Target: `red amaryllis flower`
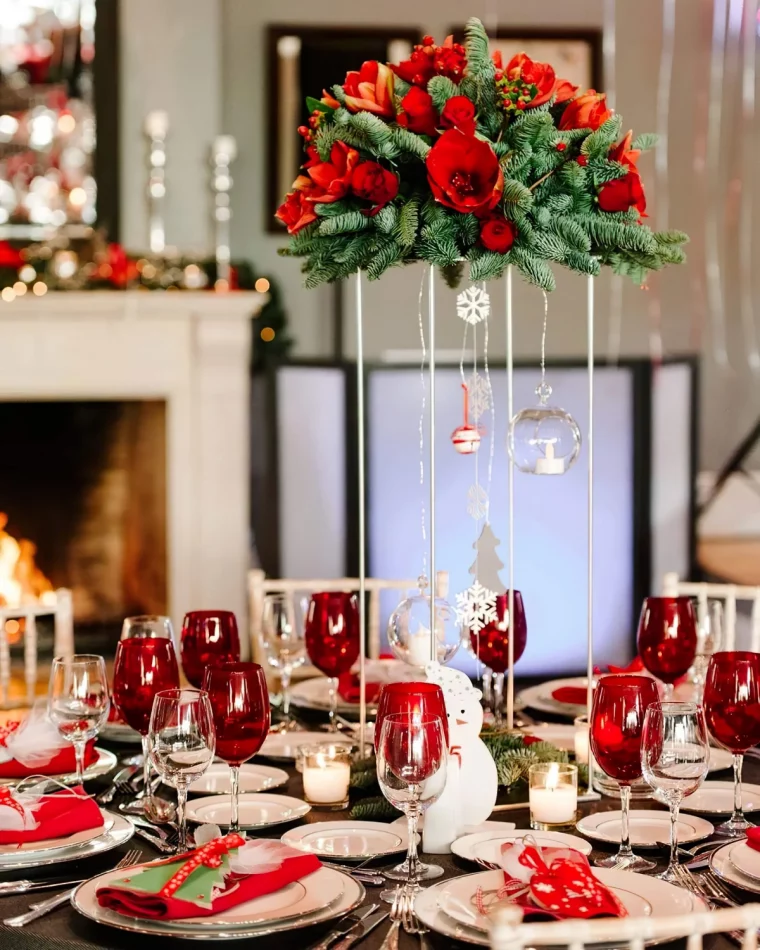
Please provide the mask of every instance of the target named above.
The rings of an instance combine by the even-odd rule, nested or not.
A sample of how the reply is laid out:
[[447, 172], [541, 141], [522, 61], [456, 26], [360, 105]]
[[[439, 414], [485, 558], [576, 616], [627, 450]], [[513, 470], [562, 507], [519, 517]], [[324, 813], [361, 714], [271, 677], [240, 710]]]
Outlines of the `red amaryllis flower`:
[[629, 130], [624, 138], [615, 146], [609, 151], [608, 156], [611, 161], [617, 161], [635, 168], [639, 157], [641, 153], [639, 149], [631, 149], [632, 135], [632, 130]]
[[476, 126], [475, 117], [475, 105], [465, 96], [454, 96], [447, 101], [441, 114], [441, 123], [444, 128], [454, 128], [467, 135], [474, 135]]
[[323, 93], [320, 101], [331, 108], [336, 109], [340, 108], [340, 104], [336, 98], [328, 91], [323, 89]]
[[457, 130], [446, 130], [430, 150], [426, 159], [428, 178], [435, 199], [446, 206], [463, 213], [483, 214], [495, 206], [503, 190], [503, 176], [496, 156], [488, 143], [473, 136], [465, 135]]
[[345, 93], [346, 107], [352, 112], [366, 111], [389, 118], [396, 116], [393, 101], [393, 74], [387, 65], [374, 61], [366, 61], [359, 72], [353, 71], [347, 73], [343, 88]]
[[630, 148], [633, 133], [629, 131], [621, 141], [609, 151], [608, 156], [610, 160], [619, 162], [628, 167], [628, 172], [624, 177], [605, 183], [600, 190], [598, 195], [600, 208], [605, 211], [614, 212], [626, 211], [632, 207], [636, 207], [641, 217], [646, 215], [646, 197], [636, 163], [640, 155], [640, 150]]
[[564, 79], [558, 79], [555, 89], [555, 94], [554, 105], [559, 104], [567, 101], [573, 98], [577, 92], [579, 87]]
[[399, 185], [398, 178], [394, 174], [377, 163], [372, 161], [366, 161], [357, 166], [352, 173], [351, 182], [351, 190], [358, 197], [370, 201], [374, 207], [367, 212], [371, 217], [376, 214], [397, 195]]
[[567, 130], [581, 128], [597, 129], [608, 119], [613, 115], [612, 111], [606, 107], [606, 95], [597, 93], [590, 89], [587, 93], [571, 101], [567, 106], [560, 120], [558, 128], [562, 130]]
[[413, 86], [401, 102], [403, 111], [397, 118], [398, 124], [414, 132], [431, 136], [436, 136], [438, 115], [429, 93], [418, 86]]
[[555, 71], [550, 64], [535, 62], [523, 52], [512, 57], [505, 70], [506, 77], [513, 82], [520, 81], [527, 85], [536, 87], [536, 93], [527, 104], [528, 107], [535, 107], [543, 104], [551, 99], [555, 91], [557, 83]]
[[453, 35], [449, 35], [442, 46], [436, 46], [432, 36], [424, 36], [421, 44], [416, 45], [409, 59], [390, 67], [398, 77], [411, 84], [425, 88], [430, 78], [437, 74], [447, 76], [456, 82], [462, 78], [466, 64], [466, 56], [464, 48], [459, 44], [453, 42]]
[[350, 147], [341, 141], [337, 141], [332, 147], [329, 162], [321, 162], [315, 148], [311, 146], [308, 150], [310, 159], [305, 165], [312, 182], [316, 185], [320, 192], [318, 200], [324, 203], [331, 203], [344, 197], [348, 191], [352, 172], [359, 161], [359, 154], [357, 150]]
[[287, 195], [283, 203], [277, 210], [275, 216], [286, 225], [289, 234], [295, 234], [304, 227], [317, 219], [313, 201], [311, 197], [317, 190], [309, 177], [299, 176], [294, 183], [295, 190]]
[[481, 224], [480, 239], [484, 247], [491, 251], [504, 254], [511, 248], [517, 235], [517, 231], [515, 225], [501, 214], [495, 212], [484, 218]]

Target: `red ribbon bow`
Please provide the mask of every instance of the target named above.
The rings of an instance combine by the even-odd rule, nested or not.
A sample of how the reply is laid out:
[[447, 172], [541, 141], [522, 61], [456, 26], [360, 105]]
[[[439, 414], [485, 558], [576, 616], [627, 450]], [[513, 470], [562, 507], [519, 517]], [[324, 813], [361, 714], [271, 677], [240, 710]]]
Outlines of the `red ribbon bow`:
[[159, 893], [161, 897], [170, 898], [193, 872], [203, 865], [212, 868], [219, 867], [222, 862], [222, 856], [232, 850], [242, 846], [246, 840], [239, 835], [234, 833], [222, 838], [216, 838], [194, 851], [189, 853], [188, 859], [167, 882]]
[[16, 800], [11, 791], [11, 790], [6, 787], [0, 787], [0, 804], [11, 808], [17, 812], [25, 823], [26, 818], [23, 806]]

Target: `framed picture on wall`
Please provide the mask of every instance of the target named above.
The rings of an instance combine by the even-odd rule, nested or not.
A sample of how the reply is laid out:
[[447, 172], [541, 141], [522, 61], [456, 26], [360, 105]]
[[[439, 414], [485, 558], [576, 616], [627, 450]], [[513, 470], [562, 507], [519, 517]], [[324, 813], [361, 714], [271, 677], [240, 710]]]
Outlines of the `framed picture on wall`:
[[[501, 50], [505, 65], [515, 53], [524, 52], [535, 61], [549, 63], [553, 66], [558, 77], [566, 79], [584, 91], [590, 88], [600, 90], [602, 86], [602, 30], [549, 29], [539, 28], [500, 29], [490, 39], [490, 51]], [[451, 29], [460, 40], [464, 32], [462, 26]]]
[[319, 97], [321, 90], [343, 82], [347, 71], [358, 69], [365, 60], [396, 62], [409, 57], [421, 34], [417, 28], [359, 27], [350, 26], [323, 28], [293, 24], [288, 26], [273, 25], [268, 28], [267, 40], [266, 75], [268, 109], [266, 135], [268, 145], [265, 214], [267, 231], [281, 234], [283, 230], [273, 216], [285, 193], [289, 191], [303, 161], [303, 141], [297, 132], [297, 127], [307, 123], [309, 113], [304, 100], [307, 95]]

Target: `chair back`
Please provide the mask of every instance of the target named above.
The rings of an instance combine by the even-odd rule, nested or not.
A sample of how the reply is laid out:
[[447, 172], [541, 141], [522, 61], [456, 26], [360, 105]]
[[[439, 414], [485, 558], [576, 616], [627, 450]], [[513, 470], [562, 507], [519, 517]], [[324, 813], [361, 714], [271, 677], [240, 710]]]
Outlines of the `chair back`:
[[701, 625], [707, 616], [708, 608], [708, 599], [718, 599], [724, 603], [724, 619], [726, 639], [724, 650], [735, 650], [737, 611], [737, 601], [745, 601], [752, 602], [750, 651], [760, 652], [760, 586], [756, 587], [704, 582], [688, 582], [680, 580], [676, 572], [664, 574], [662, 596], [688, 596], [696, 598], [698, 619]]

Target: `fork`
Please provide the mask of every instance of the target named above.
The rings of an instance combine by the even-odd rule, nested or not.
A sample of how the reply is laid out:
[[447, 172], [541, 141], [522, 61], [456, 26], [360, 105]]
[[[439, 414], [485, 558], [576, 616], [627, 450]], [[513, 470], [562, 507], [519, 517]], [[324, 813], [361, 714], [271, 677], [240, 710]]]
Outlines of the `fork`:
[[429, 933], [429, 929], [422, 925], [414, 911], [414, 893], [404, 892], [401, 911], [402, 915], [402, 925], [405, 933], [419, 936], [421, 950], [427, 950], [428, 944], [425, 938], [425, 934]]
[[[31, 904], [28, 913], [4, 919], [3, 924], [12, 927], [23, 927], [28, 923], [40, 918], [60, 906], [69, 902], [76, 889], [76, 886], [42, 902]], [[134, 849], [129, 851], [112, 870], [121, 870], [138, 864], [142, 861], [142, 856], [139, 850]]]
[[399, 942], [399, 931], [402, 921], [402, 911], [403, 891], [403, 887], [398, 887], [394, 893], [390, 914], [391, 926], [379, 950], [398, 950]]

